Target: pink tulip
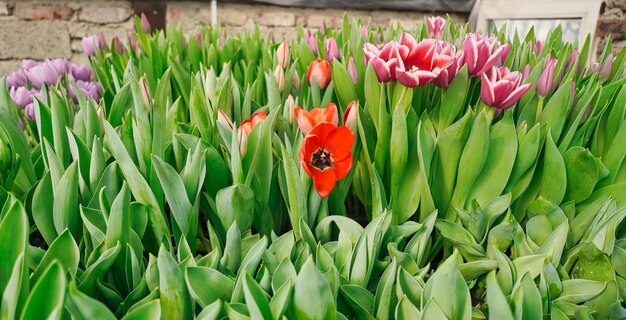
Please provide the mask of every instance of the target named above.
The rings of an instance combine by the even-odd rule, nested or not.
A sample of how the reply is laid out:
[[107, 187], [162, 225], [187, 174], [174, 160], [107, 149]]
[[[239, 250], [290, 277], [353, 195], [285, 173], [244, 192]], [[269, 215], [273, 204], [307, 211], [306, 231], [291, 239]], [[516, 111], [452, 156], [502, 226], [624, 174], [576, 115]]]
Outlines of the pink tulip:
[[202, 44], [202, 33], [198, 31], [198, 33], [197, 31], [194, 37], [196, 42], [198, 46], [201, 46]]
[[468, 73], [472, 76], [480, 76], [487, 71], [491, 69], [498, 62], [502, 63], [508, 55], [510, 49], [508, 44], [500, 45], [498, 41], [495, 37], [489, 38], [484, 37], [477, 33], [473, 33], [467, 35], [463, 45], [463, 49], [465, 53], [464, 60], [468, 67]]
[[23, 61], [22, 59], [21, 65], [22, 69], [27, 70], [28, 70], [38, 65], [39, 63], [36, 61], [32, 59], [24, 59]]
[[407, 47], [409, 50], [407, 54], [403, 55], [398, 51], [397, 56], [399, 56], [398, 64], [395, 71], [397, 80], [404, 85], [412, 88], [425, 85], [438, 77], [442, 70], [448, 68], [454, 61], [454, 56], [447, 52], [442, 52], [442, 45], [437, 40], [431, 39], [424, 39], [418, 43], [409, 33], [403, 33], [401, 37], [400, 44]]
[[81, 42], [83, 49], [84, 52], [89, 56], [93, 56], [96, 54], [97, 44], [97, 38], [94, 36], [88, 36], [82, 38]]
[[308, 29], [305, 33], [304, 39], [310, 48], [313, 52], [316, 57], [318, 55], [317, 40], [314, 34], [312, 34]]
[[105, 36], [103, 32], [100, 32], [97, 37], [97, 46], [99, 50], [107, 50], [109, 47]]
[[44, 83], [51, 85], [56, 84], [60, 75], [59, 73], [50, 62], [45, 62], [41, 64], [32, 68], [26, 72], [27, 77], [32, 85], [37, 88], [41, 88]]
[[448, 88], [451, 83], [462, 66], [464, 58], [464, 52], [462, 49], [457, 52], [455, 46], [447, 42], [442, 42], [442, 46], [441, 53], [447, 55], [454, 57], [452, 64], [446, 68], [442, 69], [438, 77], [433, 80], [433, 83], [437, 86], [443, 88]]
[[358, 80], [358, 74], [354, 60], [355, 59], [351, 56], [348, 61], [348, 65], [347, 70], [349, 75], [351, 79], [354, 84], [357, 84]]
[[127, 52], [126, 48], [123, 44], [118, 37], [119, 36], [114, 36], [113, 41], [113, 46], [115, 50], [118, 54], [124, 54]]
[[131, 32], [129, 36], [129, 44], [131, 48], [135, 51], [137, 51], [139, 47], [137, 38], [135, 32]]
[[362, 25], [361, 28], [361, 34], [363, 38], [367, 38], [369, 34], [369, 31], [365, 25]]
[[531, 68], [530, 64], [526, 64], [522, 72], [522, 78], [521, 82], [523, 82], [527, 79], [530, 74], [531, 70]]
[[370, 43], [365, 43], [364, 48], [365, 61], [367, 66], [372, 65], [380, 82], [384, 82], [395, 81], [396, 79], [395, 69], [398, 64], [399, 57], [396, 56], [398, 52], [403, 55], [408, 54], [408, 48], [399, 44], [395, 40], [378, 47]]
[[289, 66], [290, 58], [290, 49], [287, 40], [284, 40], [279, 46], [276, 53], [278, 63], [282, 68], [286, 68]]
[[434, 38], [441, 39], [446, 23], [445, 19], [439, 16], [434, 16], [432, 17], [428, 17], [427, 20], [427, 24], [429, 31], [429, 37]]
[[141, 17], [141, 29], [146, 33], [151, 33], [151, 26], [149, 21], [146, 15], [142, 12]]
[[91, 81], [92, 77], [92, 71], [89, 65], [87, 64], [73, 64], [71, 70], [72, 77], [76, 80], [89, 81]]
[[339, 49], [336, 41], [334, 38], [330, 38], [325, 40], [326, 60], [330, 61], [331, 63], [334, 59], [339, 60], [340, 56]]
[[33, 100], [34, 90], [28, 90], [27, 88], [23, 87], [11, 87], [10, 92], [10, 96], [14, 102], [17, 107], [21, 109], [32, 102]]
[[27, 77], [24, 71], [22, 70], [18, 70], [8, 74], [6, 80], [6, 86], [9, 87], [20, 87], [26, 85], [27, 81]]
[[27, 105], [26, 105], [24, 109], [24, 113], [27, 119], [31, 121], [34, 121], [35, 119], [35, 114], [34, 105], [35, 104], [31, 103]]
[[613, 53], [610, 53], [598, 69], [598, 79], [602, 82], [608, 80], [611, 74], [612, 69], [612, 65], [614, 61], [614, 57]]
[[553, 88], [554, 78], [554, 72], [555, 66], [557, 62], [557, 59], [551, 58], [548, 54], [547, 58], [549, 59], [545, 65], [541, 75], [538, 80], [536, 86], [536, 92], [539, 97], [545, 97], [551, 93]]
[[521, 96], [529, 90], [531, 86], [530, 84], [525, 84], [520, 87], [522, 76], [518, 71], [511, 72], [505, 67], [497, 68], [492, 66], [491, 74], [489, 78], [484, 72], [481, 77], [481, 91], [480, 95], [483, 102], [489, 106], [500, 110], [509, 108], [519, 101]]
[[535, 47], [536, 52], [538, 55], [541, 51], [543, 47], [543, 42], [540, 40], [536, 40]]

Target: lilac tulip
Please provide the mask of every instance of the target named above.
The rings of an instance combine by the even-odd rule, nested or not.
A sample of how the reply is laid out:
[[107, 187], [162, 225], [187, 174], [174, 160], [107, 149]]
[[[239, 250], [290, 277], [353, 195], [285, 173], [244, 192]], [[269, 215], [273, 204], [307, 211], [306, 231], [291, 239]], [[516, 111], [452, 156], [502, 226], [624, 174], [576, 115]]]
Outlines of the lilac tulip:
[[71, 69], [71, 73], [73, 77], [75, 80], [90, 81], [92, 80], [92, 71], [89, 65], [87, 64], [73, 64]]
[[339, 60], [340, 56], [339, 49], [336, 41], [334, 38], [330, 38], [325, 40], [326, 60], [330, 62], [332, 62], [334, 59]]
[[614, 61], [614, 57], [613, 53], [610, 53], [598, 69], [598, 78], [600, 82], [603, 82], [609, 79], [610, 75], [611, 75], [612, 67]]
[[[564, 74], [568, 72], [571, 69], [578, 58], [580, 53], [579, 52], [578, 48], [575, 48], [571, 54], [565, 67], [563, 72]], [[574, 73], [578, 73], [578, 65], [577, 68]]]
[[35, 114], [34, 105], [35, 104], [31, 103], [27, 105], [26, 105], [24, 109], [24, 113], [27, 119], [31, 121], [35, 121]]
[[480, 76], [484, 73], [492, 68], [498, 62], [502, 63], [508, 55], [510, 49], [508, 44], [500, 45], [498, 41], [495, 37], [489, 38], [484, 37], [476, 33], [468, 34], [463, 44], [464, 56], [464, 60], [468, 67], [468, 73], [472, 76]]
[[83, 49], [84, 52], [89, 56], [95, 56], [97, 47], [98, 47], [97, 42], [97, 38], [94, 36], [88, 36], [82, 38], [81, 42]]
[[16, 106], [21, 109], [22, 108], [31, 103], [32, 104], [34, 91], [28, 89], [24, 87], [11, 87], [10, 91], [10, 95]]
[[548, 57], [548, 61], [545, 65], [541, 75], [538, 80], [536, 86], [536, 92], [538, 96], [542, 98], [547, 96], [552, 92], [554, 80], [554, 70], [558, 59]]
[[115, 50], [118, 54], [124, 54], [127, 52], [126, 48], [123, 44], [118, 37], [119, 36], [114, 36], [113, 41], [113, 46]]
[[307, 30], [304, 37], [306, 42], [310, 48], [313, 52], [316, 57], [318, 55], [317, 40], [315, 36], [308, 30]]
[[99, 50], [108, 50], [109, 48], [109, 46], [106, 40], [106, 38], [103, 32], [100, 32], [97, 37], [97, 46]]
[[68, 59], [66, 58], [59, 58], [51, 60], [47, 60], [43, 63], [48, 63], [53, 66], [56, 71], [60, 74], [65, 74], [69, 73], [70, 67], [70, 63]]
[[22, 70], [18, 70], [8, 74], [6, 80], [6, 86], [9, 87], [20, 87], [26, 85], [28, 79], [24, 71]]
[[367, 66], [372, 65], [380, 82], [384, 82], [395, 81], [396, 77], [395, 72], [398, 62], [402, 58], [397, 55], [405, 56], [408, 54], [409, 48], [394, 41], [392, 41], [378, 47], [370, 43], [365, 43], [364, 48], [365, 61]]
[[135, 51], [137, 51], [139, 47], [135, 32], [131, 32], [129, 36], [129, 44], [131, 48]]
[[428, 17], [427, 20], [427, 24], [429, 31], [429, 37], [434, 38], [441, 39], [446, 24], [446, 20], [444, 18], [437, 16], [433, 16], [435, 17]]
[[529, 84], [520, 85], [522, 76], [518, 71], [511, 72], [505, 67], [500, 68], [492, 67], [491, 74], [488, 78], [486, 73], [483, 73], [481, 77], [481, 90], [480, 95], [483, 102], [489, 106], [500, 110], [512, 107], [521, 97], [525, 93], [530, 89], [531, 85]]
[[349, 75], [351, 79], [354, 84], [357, 84], [358, 80], [358, 74], [354, 60], [355, 59], [351, 56], [348, 61], [348, 65], [347, 70]]
[[453, 63], [446, 68], [442, 69], [437, 78], [434, 79], [433, 82], [436, 86], [443, 88], [448, 88], [451, 83], [462, 66], [464, 58], [464, 52], [462, 49], [456, 52], [456, 47], [449, 43], [444, 41], [440, 41], [441, 47], [441, 53], [453, 57]]
[[56, 84], [60, 75], [58, 71], [54, 67], [51, 63], [43, 63], [39, 65], [32, 68], [26, 72], [27, 77], [32, 85], [37, 88], [41, 88], [44, 83], [50, 85]]
[[26, 129], [25, 128], [25, 125], [21, 117], [19, 118], [18, 119], [19, 125], [22, 130]]
[[151, 33], [151, 26], [149, 21], [146, 15], [142, 12], [141, 17], [141, 29], [146, 33]]
[[34, 67], [40, 64], [36, 61], [32, 59], [24, 59], [23, 61], [22, 59], [21, 65], [22, 69], [27, 70], [29, 70]]

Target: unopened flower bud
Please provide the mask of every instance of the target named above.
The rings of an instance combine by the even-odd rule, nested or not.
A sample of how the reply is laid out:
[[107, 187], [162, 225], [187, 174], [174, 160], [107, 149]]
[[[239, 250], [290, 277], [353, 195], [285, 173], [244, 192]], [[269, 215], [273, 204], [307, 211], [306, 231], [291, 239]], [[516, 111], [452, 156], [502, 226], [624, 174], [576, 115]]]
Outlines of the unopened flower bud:
[[343, 121], [344, 126], [348, 127], [349, 128], [354, 132], [356, 131], [356, 122], [358, 105], [358, 101], [351, 101], [344, 112]]
[[287, 68], [289, 64], [290, 58], [290, 51], [288, 42], [285, 39], [279, 46], [277, 50], [277, 56], [278, 64], [283, 68]]
[[243, 128], [239, 128], [238, 131], [238, 142], [239, 146], [240, 156], [243, 157], [245, 156], [247, 152], [248, 134]]
[[301, 84], [300, 79], [297, 72], [295, 70], [292, 74], [292, 86], [298, 91], [300, 90], [300, 86]]
[[287, 110], [287, 119], [289, 123], [293, 123], [294, 119], [294, 111], [296, 104], [294, 99], [292, 95], [289, 95], [286, 100], [285, 102], [285, 106]]
[[150, 112], [152, 107], [150, 92], [145, 76], [142, 76], [139, 82], [141, 90], [143, 101], [148, 112]]
[[285, 78], [283, 68], [279, 65], [277, 65], [274, 71], [274, 76], [276, 80], [278, 87], [279, 92], [281, 92], [282, 93], [284, 89], [284, 81], [285, 83], [284, 76]]
[[146, 15], [142, 12], [141, 17], [141, 29], [146, 33], [151, 33], [151, 26], [149, 21]]
[[231, 131], [233, 128], [233, 124], [228, 116], [223, 110], [219, 109], [218, 110], [218, 116], [217, 120], [218, 124], [226, 128], [229, 128]]

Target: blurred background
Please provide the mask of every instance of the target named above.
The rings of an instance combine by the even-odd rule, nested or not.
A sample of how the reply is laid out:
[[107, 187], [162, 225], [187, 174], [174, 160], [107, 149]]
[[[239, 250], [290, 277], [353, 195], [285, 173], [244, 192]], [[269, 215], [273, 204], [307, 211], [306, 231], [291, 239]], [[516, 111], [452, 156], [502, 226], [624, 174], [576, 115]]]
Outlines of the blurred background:
[[242, 1], [224, 0], [184, 1], [56, 0], [40, 1], [19, 0], [15, 1], [0, 1], [0, 76], [19, 68], [22, 59], [43, 60], [47, 58], [66, 57], [75, 62], [86, 62], [86, 55], [82, 54], [81, 37], [103, 33], [109, 42], [115, 34], [126, 42], [133, 25], [132, 18], [135, 14], [145, 13], [154, 29], [161, 29], [169, 25], [180, 25], [187, 31], [192, 32], [197, 26], [218, 23], [227, 28], [229, 33], [251, 30], [258, 24], [261, 31], [277, 40], [295, 37], [298, 25], [308, 29], [317, 29], [324, 25], [333, 28], [341, 28], [344, 11], [352, 17], [370, 21], [373, 26], [385, 27], [397, 24], [409, 29], [417, 25], [427, 16], [448, 14], [455, 21], [468, 21], [474, 30], [483, 31], [493, 25], [507, 24], [511, 35], [516, 28], [524, 33], [534, 26], [537, 36], [544, 35], [558, 23], [562, 23], [565, 39], [572, 41], [581, 40], [589, 33], [593, 34], [597, 50], [601, 51], [610, 36], [613, 40], [612, 47], [615, 52], [626, 44], [626, 0], [408, 0], [248, 0]]

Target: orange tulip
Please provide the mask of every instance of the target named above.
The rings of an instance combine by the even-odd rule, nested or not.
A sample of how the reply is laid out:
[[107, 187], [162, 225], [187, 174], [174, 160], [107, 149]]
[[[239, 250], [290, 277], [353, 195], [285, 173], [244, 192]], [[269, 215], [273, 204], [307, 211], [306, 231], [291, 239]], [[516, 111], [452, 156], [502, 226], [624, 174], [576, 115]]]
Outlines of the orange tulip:
[[312, 177], [314, 187], [317, 193], [323, 198], [328, 196], [334, 187], [336, 182], [344, 178], [351, 170], [353, 159], [351, 152], [352, 147], [355, 141], [355, 137], [351, 130], [344, 126], [337, 127], [330, 123], [325, 122], [318, 125], [304, 139], [299, 155], [300, 162], [305, 172]]
[[331, 69], [330, 64], [328, 61], [317, 59], [310, 64], [306, 74], [306, 78], [309, 85], [311, 85], [313, 77], [321, 89], [325, 89], [329, 84], [331, 80]]
[[302, 132], [306, 135], [314, 129], [319, 123], [327, 122], [337, 126], [338, 122], [338, 112], [335, 103], [330, 102], [325, 108], [314, 108], [310, 111], [304, 110], [299, 106], [294, 109], [294, 114], [300, 128]]
[[243, 128], [248, 135], [249, 135], [252, 130], [257, 124], [266, 119], [266, 115], [264, 111], [262, 110], [258, 110], [260, 111], [255, 112], [250, 119], [244, 121], [240, 124], [240, 128]]

